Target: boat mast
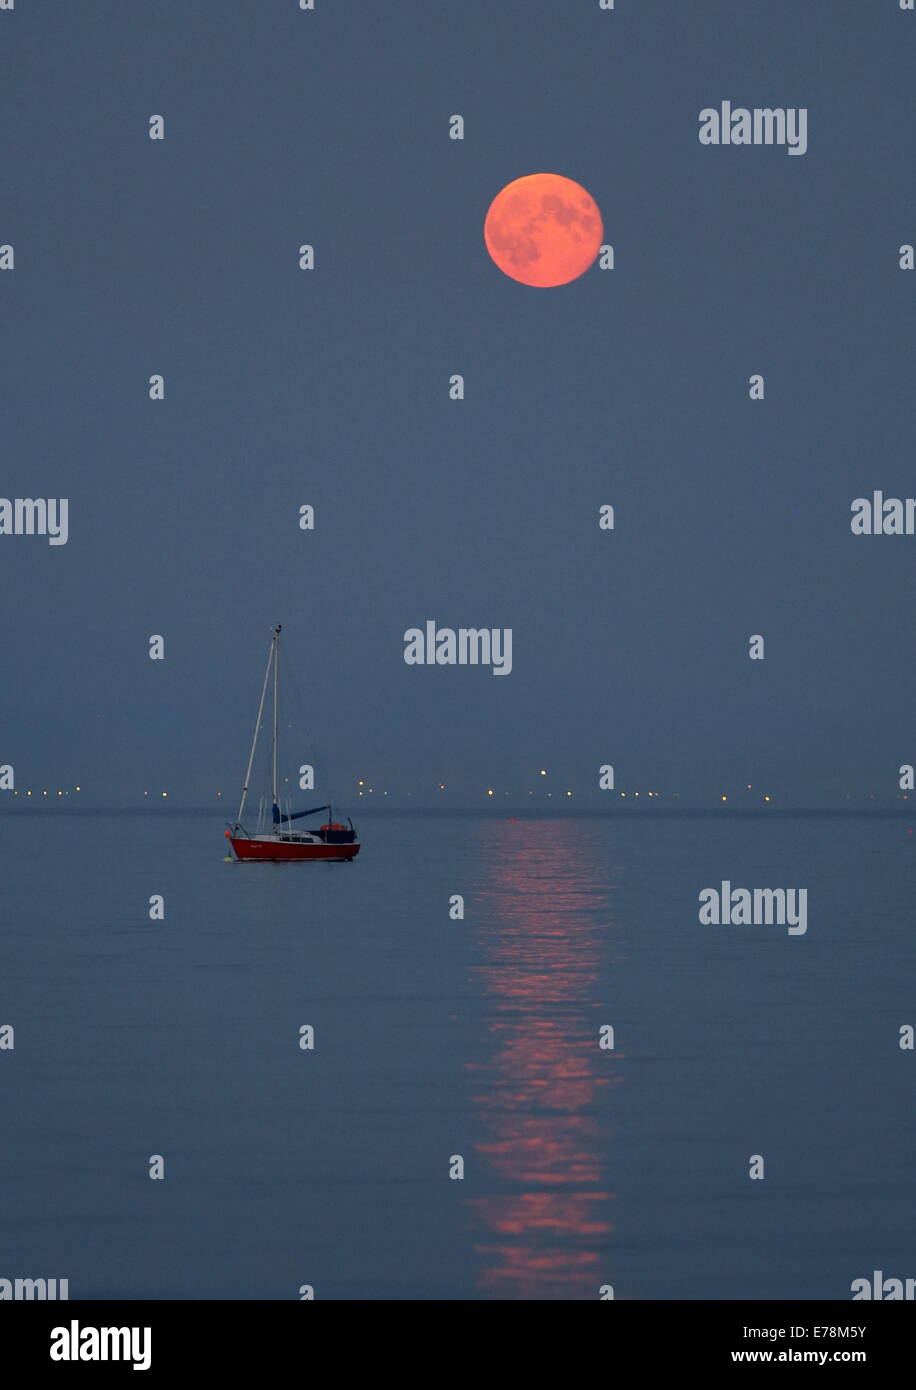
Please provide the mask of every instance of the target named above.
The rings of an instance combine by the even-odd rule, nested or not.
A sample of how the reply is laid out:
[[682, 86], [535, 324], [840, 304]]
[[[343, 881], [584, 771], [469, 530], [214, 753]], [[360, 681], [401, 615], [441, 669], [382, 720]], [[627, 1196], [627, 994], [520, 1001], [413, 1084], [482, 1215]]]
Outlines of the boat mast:
[[279, 625], [273, 632], [273, 636], [264, 678], [250, 753], [245, 776], [236, 825], [240, 825], [247, 797], [258, 737], [260, 730], [268, 682], [276, 644], [280, 630]]
[[272, 749], [272, 788], [273, 810], [275, 817], [279, 809], [277, 781], [277, 748], [278, 726], [278, 674], [279, 652], [279, 636], [282, 625], [278, 625], [274, 631], [275, 635], [273, 649], [274, 674], [273, 697], [273, 726]]

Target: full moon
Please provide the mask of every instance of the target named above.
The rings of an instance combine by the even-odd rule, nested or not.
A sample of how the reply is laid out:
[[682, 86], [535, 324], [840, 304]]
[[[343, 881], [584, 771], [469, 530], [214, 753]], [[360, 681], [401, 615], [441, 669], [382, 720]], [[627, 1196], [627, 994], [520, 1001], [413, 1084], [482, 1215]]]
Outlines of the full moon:
[[484, 239], [491, 258], [506, 275], [529, 286], [552, 287], [569, 283], [583, 274], [594, 261], [601, 246], [604, 230], [600, 209], [586, 189], [573, 180], [553, 173], [536, 173], [519, 178], [505, 186], [492, 201], [484, 223]]

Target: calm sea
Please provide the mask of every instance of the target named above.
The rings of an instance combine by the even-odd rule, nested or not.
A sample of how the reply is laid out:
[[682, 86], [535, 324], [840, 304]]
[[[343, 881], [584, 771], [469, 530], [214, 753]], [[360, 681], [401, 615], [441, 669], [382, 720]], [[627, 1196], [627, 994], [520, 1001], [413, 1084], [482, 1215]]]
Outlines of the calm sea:
[[[220, 815], [16, 814], [0, 816], [0, 1023], [15, 1025], [15, 1050], [0, 1052], [0, 1277], [69, 1278], [71, 1298], [296, 1299], [305, 1284], [321, 1299], [592, 1299], [609, 1283], [618, 1299], [849, 1299], [851, 1280], [873, 1272], [916, 1277], [914, 1053], [899, 1049], [899, 1027], [916, 1023], [916, 837], [908, 820], [829, 817], [530, 818], [380, 814], [362, 819], [363, 853], [353, 865], [240, 865], [226, 862]], [[740, 887], [807, 887], [808, 933], [791, 938], [783, 927], [699, 926], [697, 893], [725, 879]], [[149, 920], [152, 894], [164, 896], [165, 920]], [[764, 1157], [764, 1180], [749, 1180], [750, 1156]], [[614, 1052], [599, 1048], [599, 1028], [614, 1027]], [[299, 1048], [302, 1025], [315, 1028], [315, 1050]], [[149, 1179], [151, 1155], [163, 1157], [165, 1180]], [[465, 897], [464, 920], [448, 915], [453, 894]], [[455, 1155], [463, 1158], [464, 1179], [449, 1178]]]

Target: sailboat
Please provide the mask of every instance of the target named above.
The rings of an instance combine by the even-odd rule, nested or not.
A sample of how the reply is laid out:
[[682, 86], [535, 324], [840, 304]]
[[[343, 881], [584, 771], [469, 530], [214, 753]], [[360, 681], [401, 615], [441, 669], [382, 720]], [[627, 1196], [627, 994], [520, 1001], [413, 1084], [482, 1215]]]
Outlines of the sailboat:
[[[279, 647], [282, 624], [272, 629], [272, 638], [237, 818], [225, 832], [238, 861], [301, 861], [305, 860], [350, 861], [359, 853], [360, 847], [351, 819], [346, 825], [334, 820], [332, 805], [328, 804], [294, 812], [287, 808], [282, 811], [278, 795], [277, 771], [279, 684]], [[272, 796], [272, 831], [261, 834], [260, 818], [256, 833], [246, 830], [243, 820], [254, 761], [271, 677], [272, 681], [272, 735], [271, 758]], [[327, 821], [316, 830], [293, 830], [293, 822], [323, 812], [328, 812]]]

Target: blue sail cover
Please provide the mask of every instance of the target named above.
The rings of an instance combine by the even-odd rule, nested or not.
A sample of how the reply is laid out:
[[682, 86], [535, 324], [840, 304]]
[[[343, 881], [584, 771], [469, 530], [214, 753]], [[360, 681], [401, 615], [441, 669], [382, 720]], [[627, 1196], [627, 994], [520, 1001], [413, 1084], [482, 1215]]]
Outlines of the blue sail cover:
[[282, 821], [291, 821], [324, 811], [331, 809], [330, 805], [323, 805], [294, 813], [282, 814], [278, 805], [274, 802], [273, 807], [273, 823], [278, 824]]

